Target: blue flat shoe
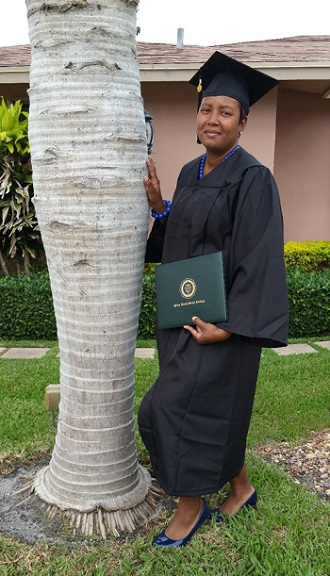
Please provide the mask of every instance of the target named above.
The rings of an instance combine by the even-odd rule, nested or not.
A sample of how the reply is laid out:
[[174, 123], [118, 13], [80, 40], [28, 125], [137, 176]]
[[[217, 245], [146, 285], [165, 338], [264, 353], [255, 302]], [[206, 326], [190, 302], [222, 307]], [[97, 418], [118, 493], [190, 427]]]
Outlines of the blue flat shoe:
[[246, 506], [255, 507], [257, 503], [258, 499], [258, 496], [256, 490], [254, 490], [254, 492], [252, 494], [241, 507], [240, 509]]
[[[246, 501], [239, 509], [238, 511], [245, 507], [255, 507], [257, 503], [258, 499], [258, 498], [257, 494], [256, 489], [252, 494]], [[227, 519], [226, 518], [218, 509], [212, 509], [210, 513], [211, 514], [211, 518], [215, 520], [215, 522], [223, 522]]]
[[153, 539], [152, 543], [154, 546], [171, 548], [169, 547], [180, 547], [184, 546], [189, 542], [192, 537], [204, 522], [210, 518], [210, 511], [205, 501], [203, 499], [203, 506], [200, 514], [195, 524], [189, 533], [183, 538], [178, 540], [174, 540], [166, 536], [165, 530]]

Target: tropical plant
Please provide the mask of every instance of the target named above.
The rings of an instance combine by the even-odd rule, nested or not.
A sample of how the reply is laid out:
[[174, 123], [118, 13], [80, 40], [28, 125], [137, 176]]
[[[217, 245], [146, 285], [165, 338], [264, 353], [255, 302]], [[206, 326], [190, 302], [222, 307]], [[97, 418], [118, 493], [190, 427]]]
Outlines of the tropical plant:
[[29, 152], [28, 136], [27, 132], [28, 124], [28, 113], [23, 111], [22, 110], [22, 103], [17, 101], [7, 106], [3, 98], [0, 107], [0, 153], [2, 157], [7, 153], [13, 154], [17, 151], [24, 156]]
[[35, 258], [38, 251], [42, 250], [42, 244], [34, 207], [32, 202], [33, 192], [29, 145], [28, 140], [28, 113], [23, 111], [21, 102], [17, 101], [7, 106], [3, 98], [0, 107], [0, 264], [4, 275], [9, 275], [9, 268], [8, 261], [15, 259], [18, 269], [22, 260], [24, 270], [28, 275], [29, 271], [30, 257]]
[[35, 478], [33, 487], [38, 496], [50, 505], [50, 514], [61, 511], [71, 517], [71, 524], [90, 535], [96, 530], [103, 536], [123, 530], [132, 531], [148, 518], [154, 497], [150, 475], [137, 461], [133, 416], [134, 360], [148, 223], [148, 206], [143, 183], [147, 153], [145, 121], [136, 54], [136, 7], [139, 0], [110, 0], [70, 2], [66, 0], [26, 0], [31, 47], [29, 138], [33, 171], [36, 210], [46, 253], [54, 303], [60, 352], [60, 374], [61, 398], [57, 435], [50, 464]]

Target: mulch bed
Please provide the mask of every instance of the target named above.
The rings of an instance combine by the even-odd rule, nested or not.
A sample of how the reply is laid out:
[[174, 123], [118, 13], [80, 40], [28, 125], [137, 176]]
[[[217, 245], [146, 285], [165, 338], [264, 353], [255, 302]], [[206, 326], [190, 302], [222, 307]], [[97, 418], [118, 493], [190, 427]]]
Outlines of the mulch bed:
[[327, 501], [330, 501], [330, 429], [314, 432], [307, 442], [296, 446], [286, 442], [282, 442], [278, 444], [262, 446], [253, 449], [253, 452], [261, 456], [264, 460], [278, 464], [283, 466], [286, 473], [290, 475], [297, 484], [306, 483], [311, 490]]

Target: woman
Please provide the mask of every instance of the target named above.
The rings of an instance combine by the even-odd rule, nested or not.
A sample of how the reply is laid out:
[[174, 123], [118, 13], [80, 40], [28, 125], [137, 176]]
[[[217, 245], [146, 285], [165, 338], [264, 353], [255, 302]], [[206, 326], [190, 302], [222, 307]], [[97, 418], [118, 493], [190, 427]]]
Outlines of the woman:
[[200, 89], [200, 104], [197, 116], [197, 137], [206, 149], [205, 154], [184, 166], [179, 176], [172, 204], [163, 200], [154, 164], [150, 156], [147, 162], [149, 174], [144, 181], [155, 222], [147, 245], [147, 260], [158, 261], [161, 253], [163, 264], [222, 250], [226, 274], [228, 317], [226, 322], [212, 324], [195, 317], [193, 326], [157, 331], [160, 368], [159, 377], [142, 402], [139, 414], [139, 426], [142, 438], [149, 452], [154, 472], [162, 488], [170, 495], [179, 497], [176, 513], [168, 526], [152, 541], [155, 546], [177, 547], [185, 545], [196, 531], [210, 516], [210, 511], [202, 495], [216, 492], [229, 481], [231, 490], [226, 500], [215, 514], [217, 521], [223, 520], [223, 514], [233, 515], [245, 505], [255, 506], [258, 496], [249, 479], [244, 462], [247, 436], [251, 415], [262, 346], [273, 347], [286, 345], [288, 322], [287, 298], [283, 252], [282, 216], [277, 188], [271, 172], [237, 144], [246, 126], [249, 107], [277, 84], [275, 80], [221, 54], [217, 51], [190, 81]]

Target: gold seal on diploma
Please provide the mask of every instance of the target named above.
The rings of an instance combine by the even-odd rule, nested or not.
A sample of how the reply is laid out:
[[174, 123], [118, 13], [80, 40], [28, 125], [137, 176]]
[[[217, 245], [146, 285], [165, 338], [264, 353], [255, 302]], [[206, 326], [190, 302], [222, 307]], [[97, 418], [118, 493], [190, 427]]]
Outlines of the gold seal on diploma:
[[190, 278], [187, 278], [181, 282], [180, 287], [180, 292], [182, 297], [186, 299], [190, 299], [191, 298], [195, 295], [197, 288], [197, 286], [194, 280]]

